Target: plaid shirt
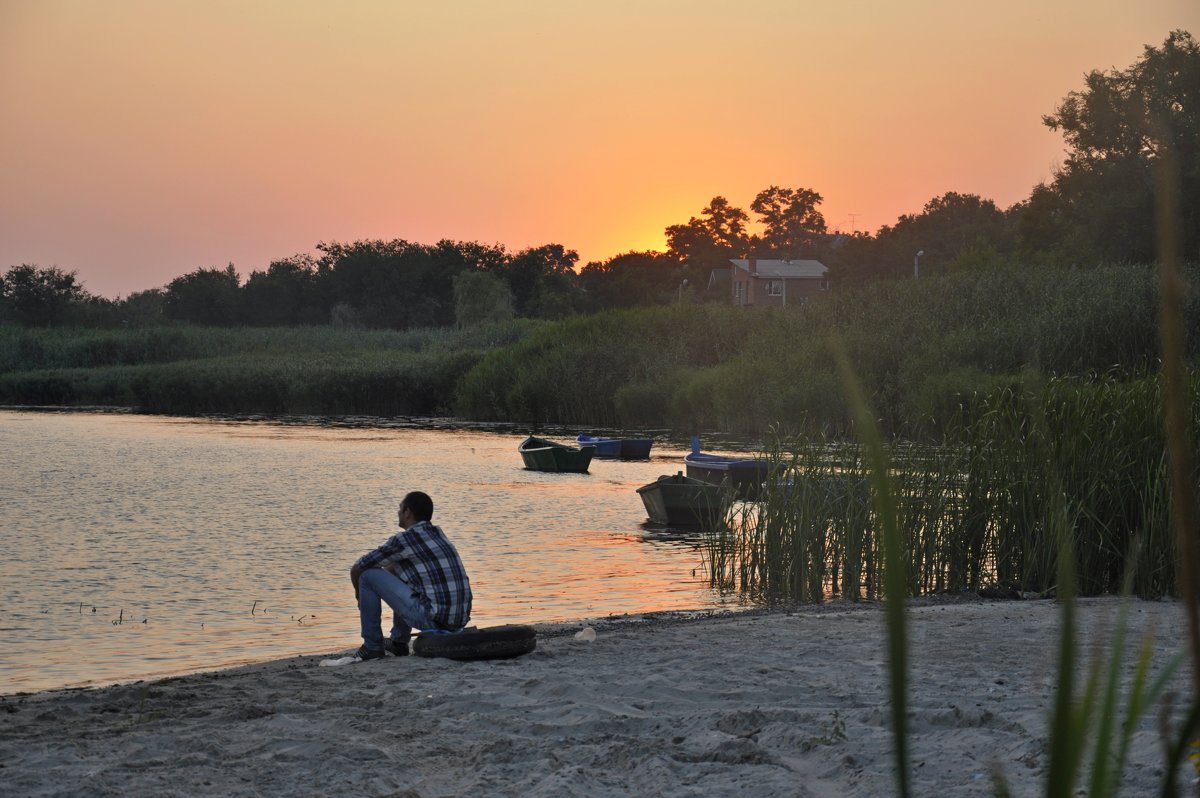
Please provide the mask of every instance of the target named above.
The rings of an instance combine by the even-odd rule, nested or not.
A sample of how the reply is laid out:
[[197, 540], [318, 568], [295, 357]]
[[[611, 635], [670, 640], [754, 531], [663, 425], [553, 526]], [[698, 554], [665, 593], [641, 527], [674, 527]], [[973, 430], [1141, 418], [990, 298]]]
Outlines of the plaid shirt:
[[430, 616], [444, 629], [457, 630], [465, 626], [471, 616], [472, 594], [466, 572], [457, 551], [440, 528], [427, 521], [420, 521], [388, 539], [384, 544], [360, 558], [355, 564], [359, 569], [384, 568], [391, 571], [430, 604]]

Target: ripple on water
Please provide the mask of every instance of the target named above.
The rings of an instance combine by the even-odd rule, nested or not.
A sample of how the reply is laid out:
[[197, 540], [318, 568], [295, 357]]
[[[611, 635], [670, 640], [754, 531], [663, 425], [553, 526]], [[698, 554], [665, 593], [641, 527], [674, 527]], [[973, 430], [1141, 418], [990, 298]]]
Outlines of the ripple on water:
[[723, 606], [724, 601], [706, 586], [695, 541], [655, 539], [642, 527], [646, 515], [634, 488], [682, 466], [683, 449], [663, 445], [650, 462], [594, 461], [591, 475], [554, 475], [525, 471], [515, 448], [524, 434], [501, 429], [426, 428], [412, 423], [312, 423], [312, 419], [219, 421], [100, 413], [0, 412], [0, 543], [7, 555], [0, 563], [6, 617], [0, 632], [0, 692], [139, 678], [293, 655], [336, 651], [358, 645], [357, 618], [347, 574], [352, 561], [396, 531], [396, 503], [406, 490], [425, 489], [436, 501], [435, 519], [456, 542], [472, 576], [476, 623], [542, 622], [616, 613]]

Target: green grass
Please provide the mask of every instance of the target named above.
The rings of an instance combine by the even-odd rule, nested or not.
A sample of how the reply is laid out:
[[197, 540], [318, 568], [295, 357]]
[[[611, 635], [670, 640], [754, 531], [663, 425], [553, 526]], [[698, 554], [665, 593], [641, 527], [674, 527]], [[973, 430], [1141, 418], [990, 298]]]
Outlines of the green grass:
[[[1108, 373], [1135, 380], [1155, 371], [1160, 356], [1156, 333], [1158, 291], [1153, 269], [1139, 266], [1110, 266], [1084, 270], [1010, 270], [885, 283], [823, 297], [799, 311], [748, 310], [723, 306], [677, 306], [600, 314], [547, 325], [516, 345], [490, 351], [459, 385], [457, 415], [473, 418], [536, 423], [663, 427], [761, 434], [773, 423], [790, 430], [849, 430], [852, 413], [826, 341], [831, 334], [840, 338], [885, 434], [936, 440], [968, 396], [1022, 380], [1027, 373], [1063, 376]], [[1183, 313], [1187, 330], [1200, 330], [1200, 303], [1188, 294]], [[1184, 342], [1186, 360], [1194, 363], [1200, 342], [1194, 334]]]
[[272, 356], [260, 354], [243, 354], [150, 365], [20, 372], [0, 376], [0, 402], [13, 404], [130, 406], [146, 412], [195, 414], [214, 413], [421, 415], [447, 415], [455, 382], [479, 357], [472, 352], [433, 356], [420, 353], [365, 352]]
[[535, 324], [511, 323], [463, 331], [431, 329], [402, 332], [298, 328], [243, 329], [168, 327], [125, 331], [0, 329], [0, 402], [10, 404], [128, 406], [147, 412], [191, 414], [213, 412], [402, 415], [445, 415], [450, 412], [457, 382], [488, 349], [506, 345], [526, 335]]
[[[235, 393], [222, 397], [223, 408], [266, 412], [271, 393], [250, 375], [235, 379], [231, 373], [238, 363], [257, 370], [262, 358], [301, 359], [326, 355], [361, 362], [367, 353], [418, 354], [455, 361], [463, 351], [478, 354], [447, 396], [447, 411], [465, 419], [583, 426], [671, 428], [686, 432], [719, 431], [760, 435], [772, 424], [789, 431], [849, 431], [853, 415], [834, 361], [824, 342], [833, 334], [841, 340], [884, 434], [937, 441], [969, 396], [1023, 381], [1028, 373], [1060, 376], [1112, 373], [1120, 380], [1137, 380], [1155, 370], [1159, 355], [1155, 332], [1157, 288], [1151, 268], [1112, 265], [1086, 270], [1009, 270], [890, 282], [823, 296], [801, 310], [750, 310], [720, 305], [682, 305], [609, 312], [551, 322], [518, 321], [467, 331], [427, 329], [396, 332], [327, 328], [201, 328], [181, 326], [114, 331], [71, 328], [40, 330], [0, 327], [0, 375], [22, 374], [9, 388], [4, 401], [24, 403], [96, 393], [74, 369], [103, 369], [233, 358], [223, 370], [231, 390], [248, 389], [241, 409]], [[1200, 331], [1200, 302], [1190, 294], [1183, 297], [1183, 329]], [[1194, 362], [1200, 343], [1193, 332], [1182, 344], [1185, 361]], [[191, 412], [182, 405], [158, 405], [165, 412]], [[126, 372], [94, 376], [112, 383]]]

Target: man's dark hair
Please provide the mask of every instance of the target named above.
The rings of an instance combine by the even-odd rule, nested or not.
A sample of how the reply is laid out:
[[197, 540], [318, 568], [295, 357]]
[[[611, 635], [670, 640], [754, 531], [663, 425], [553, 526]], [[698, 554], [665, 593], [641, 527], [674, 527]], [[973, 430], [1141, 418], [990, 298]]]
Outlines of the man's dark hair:
[[431, 498], [423, 492], [415, 491], [407, 494], [402, 501], [402, 507], [407, 507], [418, 521], [427, 521], [431, 520], [433, 512], [433, 503]]

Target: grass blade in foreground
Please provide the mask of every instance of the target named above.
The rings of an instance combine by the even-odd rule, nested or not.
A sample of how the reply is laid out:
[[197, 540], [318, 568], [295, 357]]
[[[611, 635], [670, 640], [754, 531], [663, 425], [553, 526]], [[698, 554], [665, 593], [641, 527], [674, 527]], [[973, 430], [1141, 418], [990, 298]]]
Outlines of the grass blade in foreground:
[[1184, 353], [1184, 330], [1180, 313], [1184, 291], [1178, 244], [1178, 161], [1171, 146], [1165, 146], [1156, 165], [1156, 195], [1161, 286], [1160, 328], [1164, 382], [1163, 400], [1172, 483], [1172, 501], [1174, 510], [1180, 594], [1186, 608], [1195, 688], [1200, 696], [1200, 554], [1198, 550], [1195, 520], [1194, 470], [1189, 440]]
[[831, 340], [830, 344], [854, 415], [858, 435], [866, 450], [876, 516], [882, 526], [885, 554], [885, 599], [889, 646], [892, 716], [898, 795], [905, 798], [910, 795], [910, 776], [908, 761], [906, 718], [907, 712], [907, 652], [905, 602], [907, 596], [906, 575], [906, 560], [901, 541], [894, 498], [891, 492], [887, 459], [879, 430], [844, 346], [837, 340]]
[[[1059, 544], [1058, 571], [1058, 596], [1063, 608], [1059, 642], [1059, 668], [1055, 691], [1055, 704], [1051, 721], [1050, 756], [1045, 795], [1050, 798], [1072, 794], [1088, 728], [1086, 715], [1092, 701], [1085, 699], [1076, 706], [1074, 688], [1076, 640], [1075, 635], [1075, 576], [1074, 567], [1075, 553], [1070, 539], [1069, 525], [1063, 516], [1063, 507], [1054, 513]], [[1091, 695], [1095, 680], [1090, 680], [1087, 694]]]
[[1200, 721], [1200, 554], [1197, 543], [1195, 487], [1185, 386], [1184, 331], [1180, 316], [1184, 291], [1179, 248], [1181, 216], [1178, 201], [1180, 164], [1175, 148], [1160, 121], [1155, 134], [1160, 140], [1160, 157], [1155, 160], [1155, 200], [1161, 288], [1160, 327], [1164, 381], [1163, 401], [1172, 484], [1171, 498], [1175, 524], [1179, 591], [1186, 610], [1187, 628], [1191, 651], [1193, 683], [1190, 712], [1175, 742], [1168, 751], [1167, 773], [1163, 796], [1175, 795], [1174, 769], [1182, 761], [1185, 751], [1199, 742], [1193, 736]]

